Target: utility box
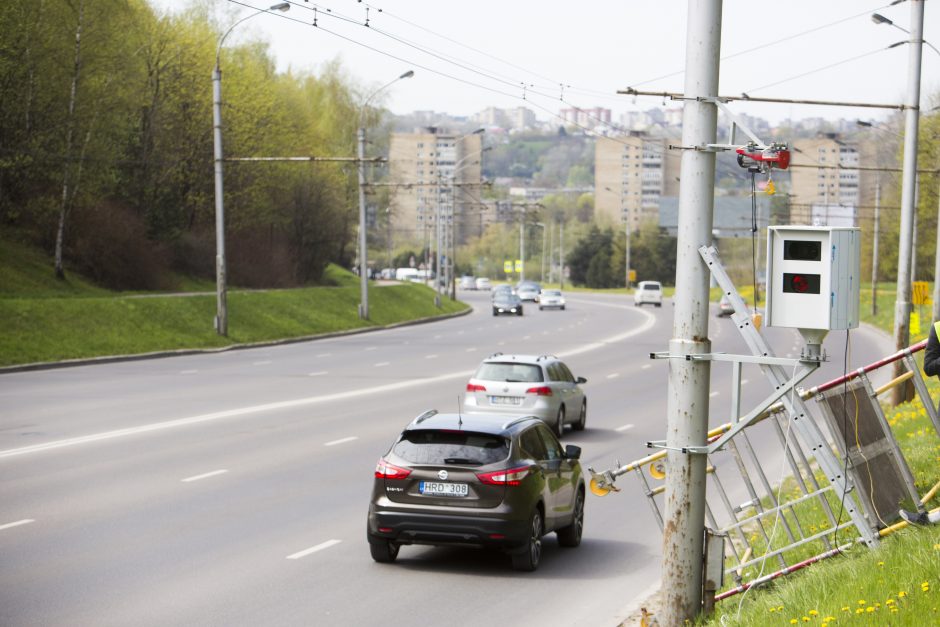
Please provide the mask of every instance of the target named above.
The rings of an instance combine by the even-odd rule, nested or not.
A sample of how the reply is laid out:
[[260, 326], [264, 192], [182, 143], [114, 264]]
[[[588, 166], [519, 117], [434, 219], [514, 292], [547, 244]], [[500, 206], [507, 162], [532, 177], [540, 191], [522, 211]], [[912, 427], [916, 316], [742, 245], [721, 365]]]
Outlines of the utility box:
[[858, 327], [860, 294], [860, 228], [850, 227], [771, 226], [768, 230], [766, 317], [765, 324], [769, 326], [819, 330], [843, 330]]

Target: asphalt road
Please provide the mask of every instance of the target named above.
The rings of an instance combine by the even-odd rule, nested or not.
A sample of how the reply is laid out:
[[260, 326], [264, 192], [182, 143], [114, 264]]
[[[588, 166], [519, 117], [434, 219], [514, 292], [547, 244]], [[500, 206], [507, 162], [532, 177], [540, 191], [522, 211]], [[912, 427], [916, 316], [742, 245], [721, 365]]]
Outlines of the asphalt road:
[[[0, 375], [0, 624], [5, 625], [452, 625], [615, 625], [658, 584], [661, 534], [638, 482], [623, 480], [621, 493], [588, 499], [583, 544], [566, 550], [547, 537], [540, 570], [529, 574], [512, 571], [509, 558], [496, 552], [426, 547], [403, 547], [395, 565], [373, 564], [365, 538], [365, 518], [374, 465], [406, 423], [425, 409], [455, 410], [467, 379], [481, 359], [494, 352], [552, 353], [564, 358], [576, 376], [586, 376], [589, 402], [587, 430], [562, 439], [583, 447], [582, 464], [602, 469], [649, 454], [644, 442], [665, 437], [666, 362], [649, 360], [648, 353], [666, 350], [672, 327], [672, 306], [637, 309], [623, 297], [571, 294], [567, 311], [541, 311], [527, 305], [525, 317], [491, 317], [487, 294], [468, 292], [460, 296], [477, 307], [472, 315], [426, 325], [266, 348]], [[892, 342], [866, 328], [852, 333], [849, 369], [890, 353]], [[726, 364], [712, 369], [711, 424], [728, 421], [731, 376]], [[745, 352], [731, 320], [712, 318], [710, 334], [715, 351]], [[831, 360], [807, 385], [842, 374], [845, 334], [826, 340]], [[752, 404], [770, 390], [756, 368], [745, 371], [744, 399]], [[794, 351], [796, 332], [770, 329], [767, 335], [779, 357]], [[759, 442], [776, 474], [773, 441]]]

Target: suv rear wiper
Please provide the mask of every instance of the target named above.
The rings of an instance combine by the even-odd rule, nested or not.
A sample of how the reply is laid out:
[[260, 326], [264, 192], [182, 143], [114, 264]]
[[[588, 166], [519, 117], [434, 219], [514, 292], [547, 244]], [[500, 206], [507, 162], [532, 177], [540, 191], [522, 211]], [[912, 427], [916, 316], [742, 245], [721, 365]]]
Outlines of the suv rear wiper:
[[483, 465], [483, 462], [466, 458], [446, 458], [443, 460], [445, 464], [455, 464], [468, 465], [479, 466]]

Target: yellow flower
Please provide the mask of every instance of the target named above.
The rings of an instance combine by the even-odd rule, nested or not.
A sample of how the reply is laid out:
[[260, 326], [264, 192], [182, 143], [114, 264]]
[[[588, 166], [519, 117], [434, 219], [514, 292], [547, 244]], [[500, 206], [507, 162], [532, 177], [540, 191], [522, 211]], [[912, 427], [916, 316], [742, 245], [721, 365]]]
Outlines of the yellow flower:
[[898, 594], [898, 597], [901, 598], [908, 596], [906, 595], [908, 594], [904, 591], [900, 591]]
[[883, 567], [885, 564], [885, 562], [881, 561], [876, 564], [880, 567]]
[[858, 605], [865, 605], [866, 603], [866, 601], [864, 600], [859, 600], [858, 603]]
[[803, 622], [809, 622], [811, 619], [807, 616], [803, 616], [802, 619]]
[[810, 616], [816, 616], [819, 614], [817, 610], [813, 609], [808, 612]]
[[871, 606], [867, 607], [869, 608], [866, 608], [866, 612], [871, 613], [875, 611], [875, 607]]
[[855, 612], [856, 614], [860, 614], [864, 613], [865, 610], [862, 608], [857, 608]]
[[790, 624], [797, 624], [799, 621], [795, 618], [794, 618], [790, 620]]
[[891, 605], [895, 604], [895, 600], [890, 598], [886, 600], [886, 605]]
[[841, 611], [846, 612], [850, 611], [850, 607], [848, 606], [843, 606], [841, 609]]

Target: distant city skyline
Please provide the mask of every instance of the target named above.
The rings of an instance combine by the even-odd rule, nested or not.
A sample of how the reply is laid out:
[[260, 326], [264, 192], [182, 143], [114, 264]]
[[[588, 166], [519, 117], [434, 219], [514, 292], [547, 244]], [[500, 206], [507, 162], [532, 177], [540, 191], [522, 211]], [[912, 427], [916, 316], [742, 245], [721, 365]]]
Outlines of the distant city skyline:
[[[541, 120], [557, 117], [564, 108], [610, 108], [614, 122], [626, 111], [647, 111], [663, 99], [617, 95], [615, 91], [632, 86], [642, 90], [682, 92], [687, 3], [674, 1], [672, 10], [664, 11], [662, 0], [601, 1], [582, 6], [554, 1], [498, 3], [484, 0], [465, 5], [415, 0], [400, 5], [326, 2], [316, 4], [294, 0], [290, 12], [257, 16], [234, 31], [226, 45], [257, 39], [268, 41], [279, 70], [317, 71], [338, 58], [346, 75], [366, 93], [412, 68], [416, 77], [395, 85], [383, 94], [383, 104], [397, 115], [428, 109], [468, 117], [491, 106], [508, 109], [526, 105]], [[909, 37], [896, 27], [871, 22], [870, 13], [879, 12], [903, 28], [909, 28], [909, 3], [891, 6], [884, 0], [793, 0], [784, 6], [738, 0], [724, 0], [720, 95], [735, 96], [745, 92], [753, 96], [899, 105], [905, 99], [909, 46], [888, 47]], [[773, 124], [810, 117], [884, 119], [892, 112], [884, 109], [734, 103], [734, 111], [765, 118]], [[271, 6], [271, 0], [148, 0], [159, 10], [179, 11], [194, 4], [212, 8], [219, 23], [227, 25], [257, 9]], [[921, 93], [924, 110], [940, 104], [932, 101], [940, 91], [940, 54], [927, 46], [923, 48]], [[940, 11], [928, 3], [925, 8], [924, 38], [940, 42]], [[681, 106], [681, 102], [665, 100], [667, 106]]]

